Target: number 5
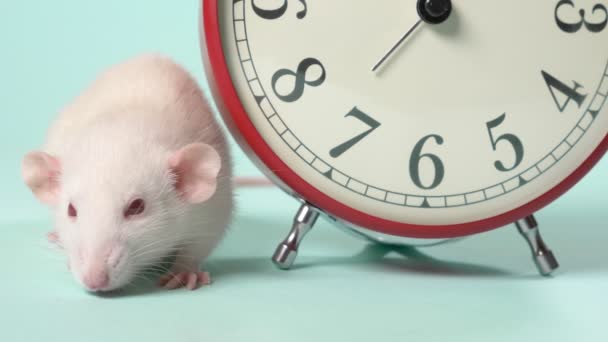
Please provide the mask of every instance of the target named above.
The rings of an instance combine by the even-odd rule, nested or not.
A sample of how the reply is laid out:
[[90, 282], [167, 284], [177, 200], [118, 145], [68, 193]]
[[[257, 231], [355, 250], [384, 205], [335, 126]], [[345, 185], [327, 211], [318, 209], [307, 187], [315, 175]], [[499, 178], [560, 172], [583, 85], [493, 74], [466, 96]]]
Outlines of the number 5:
[[501, 125], [504, 121], [506, 117], [506, 113], [499, 117], [487, 123], [487, 127], [490, 139], [492, 143], [493, 150], [496, 151], [498, 143], [503, 140], [509, 142], [512, 146], [514, 150], [515, 154], [515, 162], [513, 166], [509, 168], [505, 167], [502, 161], [496, 161], [495, 166], [497, 170], [504, 172], [510, 171], [518, 167], [521, 163], [523, 159], [524, 155], [524, 148], [522, 143], [520, 139], [516, 136], [512, 134], [505, 134], [500, 136], [495, 140], [492, 130], [497, 127]]

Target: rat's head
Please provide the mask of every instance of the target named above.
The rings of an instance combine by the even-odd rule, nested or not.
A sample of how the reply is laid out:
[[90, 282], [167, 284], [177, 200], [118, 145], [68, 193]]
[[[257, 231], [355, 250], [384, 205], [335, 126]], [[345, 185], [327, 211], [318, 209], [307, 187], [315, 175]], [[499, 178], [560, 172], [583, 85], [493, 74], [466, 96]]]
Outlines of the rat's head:
[[210, 145], [195, 143], [170, 151], [163, 151], [152, 146], [133, 148], [132, 144], [116, 149], [116, 144], [92, 147], [77, 146], [62, 158], [40, 151], [30, 152], [24, 157], [22, 168], [24, 181], [38, 199], [54, 209], [56, 232], [60, 245], [68, 256], [68, 264], [76, 279], [90, 291], [106, 291], [122, 287], [133, 280], [141, 271], [162, 259], [176, 247], [178, 237], [183, 236], [183, 232], [178, 232], [180, 215], [189, 209], [190, 205], [206, 201], [214, 194], [221, 163], [219, 154]]

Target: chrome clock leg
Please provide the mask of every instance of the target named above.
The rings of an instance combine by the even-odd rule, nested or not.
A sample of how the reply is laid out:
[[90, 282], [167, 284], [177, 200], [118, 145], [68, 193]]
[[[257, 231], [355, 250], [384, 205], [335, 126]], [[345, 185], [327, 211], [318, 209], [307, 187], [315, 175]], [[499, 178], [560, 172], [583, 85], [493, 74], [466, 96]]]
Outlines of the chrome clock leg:
[[298, 248], [300, 243], [303, 238], [314, 225], [319, 215], [319, 211], [315, 208], [305, 203], [299, 209], [294, 219], [292, 229], [287, 237], [277, 248], [272, 259], [276, 266], [282, 269], [289, 269], [293, 264], [297, 255]]
[[559, 265], [554, 255], [544, 242], [539, 231], [536, 219], [532, 215], [516, 222], [515, 223], [520, 233], [527, 241], [531, 249], [533, 255], [533, 259], [540, 273], [544, 276], [549, 276], [553, 271], [559, 267]]

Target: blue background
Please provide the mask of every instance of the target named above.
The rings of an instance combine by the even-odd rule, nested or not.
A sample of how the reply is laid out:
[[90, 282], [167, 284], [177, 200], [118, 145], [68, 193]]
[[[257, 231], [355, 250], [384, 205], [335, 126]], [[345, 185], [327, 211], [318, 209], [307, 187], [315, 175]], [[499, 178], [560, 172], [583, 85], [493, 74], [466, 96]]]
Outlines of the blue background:
[[[305, 242], [296, 269], [289, 272], [277, 271], [269, 260], [275, 246], [285, 235], [298, 204], [276, 189], [239, 190], [238, 199], [241, 209], [231, 232], [208, 265], [216, 283], [196, 292], [178, 291], [168, 292], [144, 287], [113, 296], [97, 296], [86, 293], [72, 280], [61, 256], [46, 245], [45, 234], [52, 227], [49, 215], [22, 184], [19, 174], [22, 154], [41, 145], [46, 129], [58, 110], [80, 92], [103, 68], [140, 53], [156, 51], [167, 54], [186, 67], [206, 87], [198, 46], [198, 1], [59, 1], [0, 1], [0, 95], [4, 121], [0, 126], [0, 256], [4, 266], [0, 282], [0, 330], [3, 341], [108, 341], [204, 339], [216, 341], [259, 340], [332, 340], [409, 339], [417, 341], [480, 340], [504, 341], [542, 339], [554, 341], [608, 340], [605, 327], [608, 283], [608, 202], [604, 196], [608, 186], [608, 161], [604, 160], [573, 190], [537, 214], [545, 237], [563, 265], [552, 280], [538, 277], [526, 245], [511, 226], [469, 238], [461, 242], [417, 252], [405, 249], [398, 253], [370, 246], [320, 221]], [[237, 175], [259, 174], [234, 143]]]

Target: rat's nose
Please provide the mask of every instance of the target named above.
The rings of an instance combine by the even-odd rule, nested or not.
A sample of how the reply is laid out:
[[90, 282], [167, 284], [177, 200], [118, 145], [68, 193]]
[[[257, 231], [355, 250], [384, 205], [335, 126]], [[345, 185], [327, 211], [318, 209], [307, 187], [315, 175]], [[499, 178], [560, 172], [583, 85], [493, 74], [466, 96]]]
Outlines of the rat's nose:
[[83, 283], [89, 290], [94, 291], [103, 289], [109, 285], [109, 279], [107, 270], [105, 268], [92, 268], [87, 272], [85, 274], [83, 278]]

